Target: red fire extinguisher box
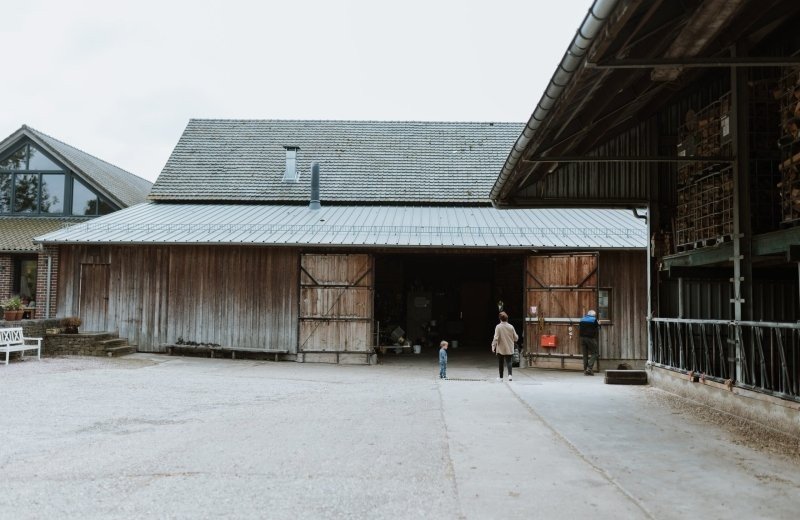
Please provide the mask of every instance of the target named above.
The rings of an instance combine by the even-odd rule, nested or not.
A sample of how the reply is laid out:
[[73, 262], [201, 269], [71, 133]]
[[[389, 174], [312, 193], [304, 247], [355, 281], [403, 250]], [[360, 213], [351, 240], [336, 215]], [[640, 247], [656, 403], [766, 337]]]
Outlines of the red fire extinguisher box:
[[555, 348], [557, 345], [557, 335], [541, 335], [540, 346], [546, 348]]

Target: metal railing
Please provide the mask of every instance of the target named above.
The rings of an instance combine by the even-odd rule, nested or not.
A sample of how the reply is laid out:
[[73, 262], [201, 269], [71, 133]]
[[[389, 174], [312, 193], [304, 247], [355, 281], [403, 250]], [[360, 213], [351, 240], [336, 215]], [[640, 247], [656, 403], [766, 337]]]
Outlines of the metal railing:
[[800, 402], [800, 323], [757, 322], [668, 318], [651, 318], [648, 325], [653, 347], [651, 362], [658, 366], [694, 373], [701, 377], [722, 382], [728, 381], [740, 387]]

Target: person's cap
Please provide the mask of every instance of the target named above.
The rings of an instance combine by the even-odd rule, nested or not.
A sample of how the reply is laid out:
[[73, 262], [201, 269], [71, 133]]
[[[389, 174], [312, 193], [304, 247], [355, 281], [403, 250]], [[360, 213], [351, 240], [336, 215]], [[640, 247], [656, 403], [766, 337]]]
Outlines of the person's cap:
[[590, 316], [596, 316], [596, 311], [592, 310], [590, 310], [586, 313]]

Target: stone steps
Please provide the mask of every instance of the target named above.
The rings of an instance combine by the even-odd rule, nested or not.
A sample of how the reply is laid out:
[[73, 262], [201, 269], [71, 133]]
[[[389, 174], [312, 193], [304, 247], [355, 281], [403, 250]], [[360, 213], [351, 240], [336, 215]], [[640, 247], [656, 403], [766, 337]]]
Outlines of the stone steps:
[[108, 357], [118, 357], [134, 353], [136, 352], [136, 348], [129, 345], [126, 339], [117, 338], [100, 341], [98, 343], [103, 349]]
[[118, 357], [126, 355], [135, 353], [137, 351], [135, 347], [129, 346], [122, 346], [118, 347], [113, 347], [106, 349], [106, 354], [107, 352], [108, 357]]

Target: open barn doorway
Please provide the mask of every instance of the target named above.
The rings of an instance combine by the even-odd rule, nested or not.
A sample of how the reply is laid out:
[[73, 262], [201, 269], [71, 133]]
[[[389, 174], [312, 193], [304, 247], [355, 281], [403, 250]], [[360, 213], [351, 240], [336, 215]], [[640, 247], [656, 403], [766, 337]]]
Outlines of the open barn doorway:
[[416, 344], [424, 357], [437, 355], [439, 342], [444, 339], [450, 342], [452, 351], [462, 355], [470, 353], [490, 354], [490, 344], [497, 319], [499, 306], [509, 314], [511, 322], [520, 334], [523, 330], [524, 256], [513, 254], [384, 254], [375, 256], [375, 316], [379, 347], [389, 355], [413, 355]]

